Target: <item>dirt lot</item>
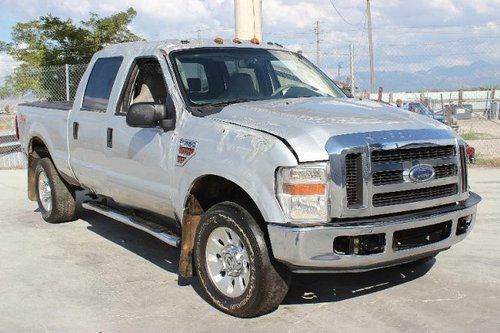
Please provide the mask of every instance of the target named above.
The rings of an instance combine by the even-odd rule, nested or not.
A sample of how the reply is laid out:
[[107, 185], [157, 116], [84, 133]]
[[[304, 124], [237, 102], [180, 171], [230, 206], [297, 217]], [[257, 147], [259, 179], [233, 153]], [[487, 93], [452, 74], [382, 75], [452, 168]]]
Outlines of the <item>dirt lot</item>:
[[27, 200], [25, 192], [25, 170], [0, 171], [0, 332], [144, 332], [171, 331], [206, 332], [242, 331], [269, 332], [296, 331], [303, 332], [318, 331], [445, 332], [500, 332], [500, 214], [498, 208], [500, 197], [500, 169], [471, 169], [471, 187], [483, 197], [476, 227], [468, 239], [438, 256], [436, 260], [422, 265], [410, 265], [360, 274], [322, 275], [296, 275], [285, 303], [274, 313], [259, 318], [243, 320], [230, 317], [214, 309], [200, 297], [200, 286], [195, 280], [192, 286], [178, 286], [176, 273], [178, 250], [166, 246], [148, 235], [91, 213], [83, 213], [79, 221], [58, 225], [43, 223], [34, 203]]
[[477, 116], [471, 119], [465, 120], [461, 120], [458, 122], [459, 128], [459, 134], [462, 135], [467, 142], [476, 149], [477, 157], [482, 158], [496, 158], [500, 157], [500, 120], [491, 121]]

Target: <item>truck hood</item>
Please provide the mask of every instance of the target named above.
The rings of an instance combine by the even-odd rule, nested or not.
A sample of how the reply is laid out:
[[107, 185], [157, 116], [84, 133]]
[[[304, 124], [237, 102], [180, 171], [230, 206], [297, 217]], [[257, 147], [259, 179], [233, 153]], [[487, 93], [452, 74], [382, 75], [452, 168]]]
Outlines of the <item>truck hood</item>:
[[212, 119], [270, 133], [287, 141], [297, 154], [300, 162], [328, 160], [328, 155], [324, 147], [330, 137], [339, 135], [365, 132], [414, 129], [434, 129], [438, 128], [447, 129], [447, 127], [427, 117], [384, 104], [370, 101], [344, 98], [305, 98], [256, 101], [233, 104], [223, 108], [221, 112], [208, 116]]

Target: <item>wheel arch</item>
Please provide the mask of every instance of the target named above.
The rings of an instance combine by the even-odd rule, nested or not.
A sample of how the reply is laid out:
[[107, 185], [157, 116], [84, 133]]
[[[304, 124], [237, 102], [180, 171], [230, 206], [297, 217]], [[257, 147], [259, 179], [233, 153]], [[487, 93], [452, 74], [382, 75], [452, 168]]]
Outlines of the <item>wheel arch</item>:
[[244, 208], [259, 222], [264, 222], [263, 214], [257, 203], [248, 192], [241, 186], [235, 182], [227, 178], [214, 174], [207, 174], [197, 178], [192, 182], [187, 195], [184, 201], [184, 207], [187, 207], [188, 201], [190, 196], [194, 196], [197, 200], [204, 212], [216, 204], [225, 201], [231, 201], [238, 204]]
[[192, 182], [184, 201], [184, 211], [182, 221], [182, 234], [181, 251], [179, 263], [179, 275], [183, 277], [191, 277], [194, 275], [193, 268], [193, 252], [196, 230], [201, 219], [201, 215], [207, 210], [217, 204], [222, 202], [229, 201], [236, 203], [248, 211], [257, 222], [264, 233], [268, 234], [263, 215], [257, 204], [252, 197], [244, 188], [233, 181], [224, 177], [213, 174], [207, 174], [198, 177]]
[[33, 136], [30, 140], [28, 146], [27, 152], [28, 160], [28, 167], [27, 171], [28, 175], [28, 198], [32, 201], [37, 201], [36, 194], [35, 173], [35, 169], [37, 161], [41, 158], [47, 157], [52, 159], [47, 145], [41, 137], [37, 136]]

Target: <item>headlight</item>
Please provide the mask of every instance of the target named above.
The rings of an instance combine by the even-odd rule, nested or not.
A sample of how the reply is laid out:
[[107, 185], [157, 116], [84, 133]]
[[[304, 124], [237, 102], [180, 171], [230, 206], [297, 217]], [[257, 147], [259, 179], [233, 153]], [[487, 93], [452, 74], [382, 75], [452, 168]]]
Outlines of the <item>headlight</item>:
[[284, 212], [289, 222], [326, 222], [328, 218], [327, 163], [303, 165], [295, 167], [287, 167], [279, 168], [277, 174], [276, 185], [277, 197]]

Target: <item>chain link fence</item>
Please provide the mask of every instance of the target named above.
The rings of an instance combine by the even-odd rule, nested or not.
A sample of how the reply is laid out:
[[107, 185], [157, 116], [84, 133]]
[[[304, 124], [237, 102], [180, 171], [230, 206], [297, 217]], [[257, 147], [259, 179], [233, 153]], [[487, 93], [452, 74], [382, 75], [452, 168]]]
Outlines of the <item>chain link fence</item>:
[[479, 37], [475, 40], [460, 38], [454, 40], [450, 38], [442, 42], [431, 41], [417, 45], [397, 44], [380, 46], [375, 56], [375, 72], [374, 93], [368, 94], [370, 90], [370, 79], [368, 67], [365, 59], [369, 59], [368, 47], [360, 46], [356, 64], [361, 68], [357, 73], [357, 81], [361, 94], [372, 99], [394, 104], [402, 103], [403, 107], [419, 113], [419, 108], [410, 107], [418, 103], [430, 111], [429, 117], [437, 119], [453, 127], [475, 149], [478, 162], [485, 159], [500, 161], [500, 70], [498, 54], [500, 39], [494, 39], [490, 37]]
[[[368, 46], [360, 39], [351, 48], [348, 44], [341, 46], [322, 45], [320, 51], [316, 52], [315, 43], [290, 45], [290, 49], [299, 50], [308, 58], [315, 62], [319, 62], [318, 66], [348, 92], [353, 81], [355, 97], [376, 100], [409, 109], [412, 104], [419, 103], [430, 111], [429, 118], [434, 118], [452, 125], [476, 150], [479, 156], [498, 158], [500, 162], [500, 69], [498, 55], [500, 40], [491, 38], [479, 43], [463, 40], [423, 43], [418, 45], [404, 44], [375, 44], [373, 93], [371, 85]], [[0, 145], [9, 145], [14, 131], [12, 118], [19, 103], [42, 100], [53, 101], [72, 100], [87, 65], [72, 65], [37, 68], [27, 68], [21, 65], [5, 80], [4, 85], [9, 93], [0, 93]], [[8, 154], [2, 151], [11, 152], [6, 148], [1, 148], [3, 158]], [[2, 165], [13, 165], [9, 162]]]
[[[294, 46], [315, 63], [319, 55], [319, 67], [350, 93], [351, 79], [354, 83], [354, 95], [359, 98], [374, 100], [418, 112], [422, 106], [427, 116], [446, 123], [454, 128], [475, 150], [479, 158], [495, 159], [500, 165], [500, 57], [497, 52], [500, 47], [500, 39], [491, 36], [454, 39], [448, 36], [434, 36], [445, 40], [440, 41], [432, 40], [418, 44], [379, 42], [375, 44], [374, 61], [374, 80], [372, 85], [371, 79], [368, 44], [361, 40], [355, 41], [351, 51], [350, 45], [334, 46], [325, 42], [318, 53], [314, 45], [310, 43]], [[394, 31], [392, 38], [404, 41], [405, 37]]]
[[15, 128], [15, 115], [19, 104], [28, 102], [41, 101], [71, 101], [74, 97], [80, 80], [86, 69], [87, 65], [74, 65], [54, 66], [39, 68], [27, 68], [22, 65], [15, 69], [13, 73], [4, 79], [3, 88], [0, 95], [0, 169], [24, 168], [26, 164], [25, 156], [21, 153], [20, 146], [17, 140]]

